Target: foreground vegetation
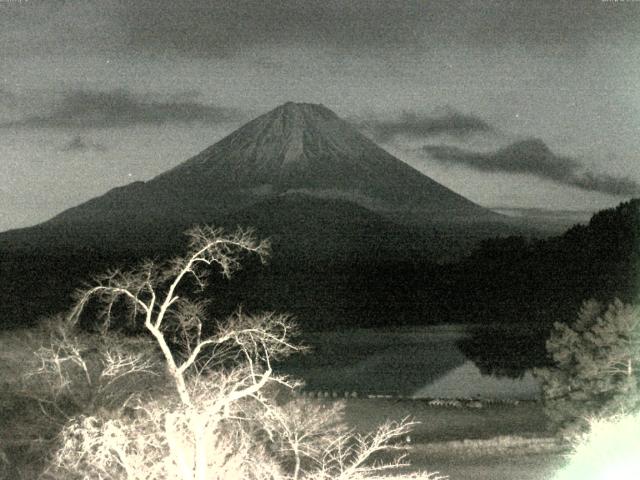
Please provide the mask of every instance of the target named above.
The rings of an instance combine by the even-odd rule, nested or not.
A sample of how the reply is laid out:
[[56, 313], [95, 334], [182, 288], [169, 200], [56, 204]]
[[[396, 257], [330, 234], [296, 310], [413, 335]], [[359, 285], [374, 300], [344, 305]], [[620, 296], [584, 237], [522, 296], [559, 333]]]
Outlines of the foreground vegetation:
[[[396, 475], [406, 476], [419, 471], [438, 471], [448, 474], [452, 480], [509, 479], [549, 479], [554, 469], [562, 465], [563, 461], [560, 448], [549, 439], [541, 404], [537, 402], [521, 402], [517, 405], [500, 403], [488, 404], [480, 408], [463, 408], [431, 405], [427, 400], [402, 400], [382, 398], [314, 399], [306, 397], [297, 401], [311, 404], [310, 408], [331, 411], [338, 409], [342, 414], [342, 422], [346, 430], [365, 435], [390, 419], [400, 419], [410, 416], [416, 423], [410, 432], [393, 442], [394, 446], [403, 448], [411, 465], [396, 471]], [[57, 434], [66, 423], [65, 417], [44, 416], [36, 397], [43, 397], [47, 389], [35, 390], [31, 379], [28, 393], [24, 390], [25, 384], [20, 375], [38, 368], [33, 352], [50, 340], [43, 328], [0, 334], [2, 389], [0, 399], [3, 414], [0, 418], [0, 444], [10, 465], [6, 466], [6, 478], [29, 480], [37, 478], [49, 454], [59, 446]]]
[[[36, 353], [39, 365], [31, 371], [24, 390], [26, 395], [40, 394], [35, 400], [49, 418], [66, 419], [55, 437], [41, 476], [47, 479], [99, 478], [104, 479], [312, 479], [355, 480], [374, 477], [402, 465], [402, 457], [372, 459], [383, 451], [396, 448], [389, 442], [410, 432], [411, 422], [387, 422], [370, 434], [363, 435], [346, 430], [341, 420], [341, 403], [328, 407], [292, 398], [290, 392], [299, 387], [295, 380], [275, 375], [271, 363], [300, 349], [291, 341], [296, 328], [287, 316], [271, 314], [252, 316], [239, 312], [206, 331], [207, 302], [190, 300], [189, 293], [194, 287], [204, 288], [211, 267], [217, 267], [227, 278], [239, 267], [241, 254], [247, 252], [265, 258], [269, 244], [256, 241], [251, 232], [239, 231], [229, 236], [206, 227], [192, 230], [188, 254], [159, 267], [149, 261], [127, 271], [111, 271], [97, 278], [95, 284], [79, 291], [72, 311], [50, 322], [50, 344], [41, 346]], [[93, 334], [79, 328], [85, 312], [94, 308], [89, 325], [97, 331]], [[124, 329], [135, 335], [121, 335]], [[424, 472], [423, 478], [437, 478]]]
[[546, 413], [555, 429], [561, 434], [569, 438], [588, 431], [593, 419], [603, 419], [640, 411], [640, 307], [617, 300], [606, 306], [594, 300], [585, 301], [575, 321], [570, 324], [557, 323], [547, 343], [547, 348], [553, 360], [553, 366], [536, 371], [542, 383]]

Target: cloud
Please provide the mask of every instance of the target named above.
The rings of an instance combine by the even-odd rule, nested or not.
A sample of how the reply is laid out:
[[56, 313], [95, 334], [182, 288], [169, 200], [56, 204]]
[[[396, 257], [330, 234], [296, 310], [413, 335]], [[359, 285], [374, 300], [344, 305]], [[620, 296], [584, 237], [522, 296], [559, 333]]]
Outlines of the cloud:
[[628, 178], [617, 177], [606, 174], [589, 172], [585, 170], [580, 162], [570, 157], [558, 156], [549, 149], [544, 142], [538, 139], [526, 139], [507, 146], [492, 153], [482, 153], [465, 150], [457, 147], [442, 145], [429, 145], [422, 147], [422, 151], [434, 160], [447, 164], [456, 164], [487, 172], [499, 172], [531, 175], [560, 184], [574, 187], [584, 190], [619, 196], [631, 196], [640, 194], [640, 184]]
[[211, 123], [223, 123], [237, 119], [238, 112], [232, 109], [200, 103], [190, 99], [179, 99], [173, 98], [163, 101], [150, 100], [140, 98], [125, 90], [101, 91], [76, 90], [65, 93], [49, 112], [2, 124], [0, 127], [53, 128], [99, 128], [124, 127], [142, 124], [188, 123], [192, 122]]
[[634, 196], [640, 194], [640, 184], [628, 178], [615, 177], [607, 174], [595, 174], [591, 172], [584, 172], [571, 179], [571, 185], [587, 191], [596, 191], [618, 196]]
[[138, 0], [129, 4], [119, 17], [120, 27], [126, 34], [129, 47], [139, 50], [157, 52], [175, 52], [198, 57], [226, 57], [236, 55], [255, 47], [280, 47], [321, 46], [347, 51], [360, 50], [370, 48], [408, 46], [415, 42], [424, 9], [413, 2], [396, 2], [392, 5], [379, 2], [356, 0], [349, 2], [333, 0], [322, 2], [307, 0], [283, 0], [276, 2], [266, 2], [262, 0], [236, 0], [232, 2], [203, 2], [199, 0], [184, 0], [180, 2], [169, 0]]
[[281, 0], [274, 2], [259, 0], [236, 0], [232, 2], [204, 2], [200, 0], [138, 0], [127, 3], [118, 18], [120, 27], [132, 48], [162, 52], [173, 50], [189, 55], [204, 56], [224, 56], [236, 54], [253, 47], [298, 45], [332, 47], [340, 51], [376, 49], [404, 49], [418, 46], [422, 50], [436, 46], [452, 45], [500, 47], [506, 45], [520, 45], [550, 49], [557, 53], [559, 49], [579, 50], [589, 42], [617, 31], [633, 32], [639, 23], [621, 9], [605, 8], [598, 1], [587, 4], [570, 0], [541, 0], [534, 2], [515, 2], [511, 0], [497, 0], [481, 2], [474, 0], [433, 0], [426, 2], [399, 0], [384, 2], [369, 0], [329, 0], [320, 2], [316, 0]]
[[478, 117], [464, 114], [451, 110], [436, 116], [404, 112], [396, 119], [367, 122], [365, 128], [370, 129], [375, 139], [382, 142], [390, 141], [397, 136], [406, 136], [416, 138], [422, 138], [440, 135], [447, 135], [457, 137], [463, 137], [477, 133], [494, 133], [494, 128], [486, 122]]
[[83, 53], [87, 51], [145, 53], [199, 57], [224, 57], [244, 53], [248, 48], [306, 46], [320, 45], [341, 48], [406, 45], [414, 40], [425, 8], [410, 1], [401, 1], [394, 6], [368, 0], [354, 0], [348, 3], [341, 0], [279, 0], [275, 2], [260, 0], [210, 1], [194, 0], [85, 0], [81, 2], [67, 2], [52, 0], [33, 0], [22, 8], [12, 8], [0, 15], [0, 43], [8, 48], [0, 50], [0, 55], [20, 56], [26, 53]]
[[341, 53], [374, 49], [405, 49], [414, 47], [418, 52], [434, 47], [453, 45], [495, 47], [514, 46], [538, 47], [556, 53], [563, 49], [574, 52], [593, 42], [607, 41], [615, 31], [634, 35], [639, 25], [637, 5], [609, 6], [596, 2], [577, 2], [573, 0], [539, 0], [535, 2], [458, 0], [431, 0], [427, 2], [400, 0], [385, 2], [374, 0], [279, 0], [273, 3], [262, 0], [207, 1], [197, 0], [86, 0], [79, 2], [48, 0], [30, 0], [28, 5], [7, 5], [0, 16], [0, 54], [19, 56], [29, 53], [45, 54], [96, 51], [172, 54], [201, 57], [221, 57], [241, 54], [248, 49], [267, 47], [295, 48], [299, 46], [329, 48]]
[[87, 152], [91, 151], [100, 152], [104, 152], [108, 149], [102, 144], [91, 141], [93, 140], [86, 139], [79, 135], [77, 135], [70, 140], [61, 147], [60, 151], [64, 152], [77, 153]]

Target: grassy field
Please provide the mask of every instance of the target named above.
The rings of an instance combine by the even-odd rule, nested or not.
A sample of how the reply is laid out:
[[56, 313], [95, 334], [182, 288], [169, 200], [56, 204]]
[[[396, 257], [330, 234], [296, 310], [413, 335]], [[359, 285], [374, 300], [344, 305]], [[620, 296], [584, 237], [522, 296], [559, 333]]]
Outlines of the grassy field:
[[538, 402], [521, 402], [516, 405], [500, 404], [485, 405], [481, 408], [434, 406], [425, 401], [417, 400], [370, 399], [349, 399], [346, 404], [346, 420], [349, 425], [361, 432], [368, 432], [384, 421], [408, 417], [418, 422], [409, 438], [403, 439], [411, 466], [405, 470], [412, 473], [419, 470], [436, 471], [449, 475], [452, 480], [551, 480], [554, 474], [565, 462], [563, 448], [550, 438], [542, 408]]
[[451, 480], [552, 480], [557, 471], [564, 466], [565, 460], [562, 454], [552, 450], [540, 452], [520, 445], [507, 449], [491, 449], [483, 446], [476, 451], [477, 447], [469, 445], [466, 451], [450, 451], [445, 454], [435, 454], [428, 449], [424, 450], [419, 447], [411, 449], [409, 456], [412, 466], [407, 472], [419, 470], [434, 472], [435, 471], [448, 475]]
[[500, 404], [487, 405], [480, 408], [445, 406], [434, 406], [425, 401], [418, 400], [368, 399], [349, 399], [346, 403], [346, 421], [359, 431], [369, 431], [385, 421], [409, 417], [419, 423], [414, 429], [412, 436], [415, 443], [436, 442], [465, 439], [484, 439], [502, 436], [546, 437], [548, 434], [546, 421], [540, 404], [536, 402], [521, 402], [516, 405]]

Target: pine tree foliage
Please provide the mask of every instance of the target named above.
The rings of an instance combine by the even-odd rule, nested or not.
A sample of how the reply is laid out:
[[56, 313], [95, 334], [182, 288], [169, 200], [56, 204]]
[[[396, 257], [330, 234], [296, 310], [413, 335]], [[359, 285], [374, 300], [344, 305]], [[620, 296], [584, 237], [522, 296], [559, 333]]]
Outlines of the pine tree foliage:
[[640, 308], [615, 300], [606, 307], [594, 299], [584, 302], [576, 320], [572, 325], [557, 322], [545, 346], [554, 363], [553, 367], [537, 370], [537, 376], [541, 378], [546, 411], [553, 424], [561, 433], [568, 434], [584, 431], [592, 418], [636, 411], [640, 406]]

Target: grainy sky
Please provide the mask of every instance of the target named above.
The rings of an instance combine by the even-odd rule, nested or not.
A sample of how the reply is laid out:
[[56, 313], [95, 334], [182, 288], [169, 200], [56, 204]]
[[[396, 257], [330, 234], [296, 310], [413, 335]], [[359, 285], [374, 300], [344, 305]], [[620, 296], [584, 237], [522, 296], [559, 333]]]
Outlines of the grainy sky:
[[38, 223], [71, 206], [131, 181], [148, 179], [190, 157], [255, 116], [289, 100], [322, 103], [353, 123], [391, 152], [433, 178], [484, 206], [594, 209], [611, 206], [640, 192], [640, 1], [564, 0], [321, 1], [93, 0], [0, 0], [0, 231]]

